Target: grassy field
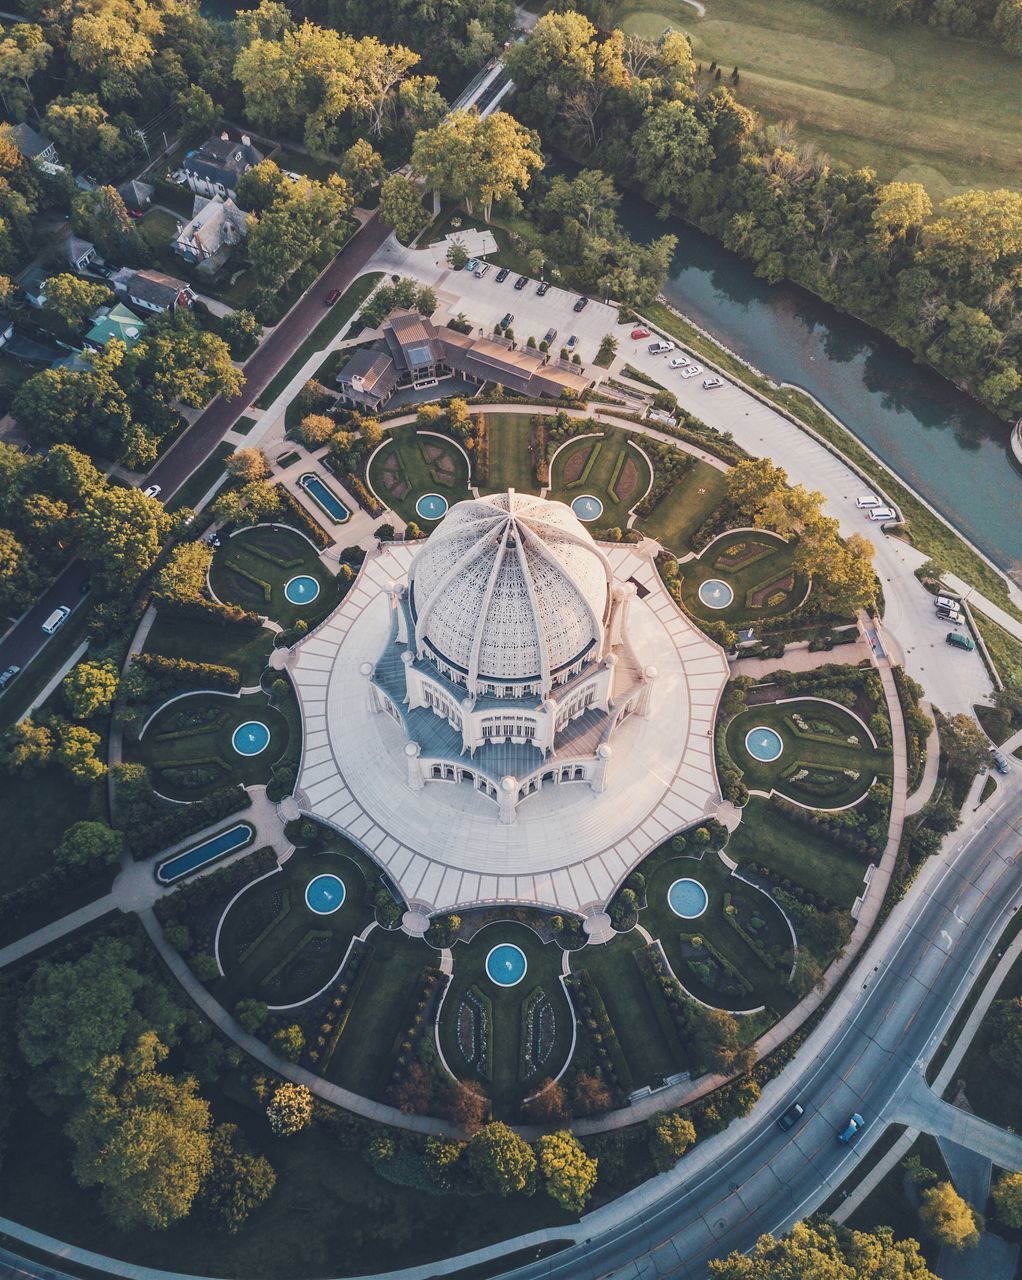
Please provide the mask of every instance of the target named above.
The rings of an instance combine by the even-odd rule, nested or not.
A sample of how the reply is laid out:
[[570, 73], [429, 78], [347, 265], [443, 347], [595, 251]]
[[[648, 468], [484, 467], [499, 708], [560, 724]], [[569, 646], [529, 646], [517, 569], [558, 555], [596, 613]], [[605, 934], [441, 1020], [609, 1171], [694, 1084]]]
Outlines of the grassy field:
[[[444, 1056], [453, 1071], [463, 1079], [479, 1081], [493, 1100], [497, 1118], [517, 1118], [517, 1105], [544, 1078], [558, 1074], [571, 1048], [572, 1015], [559, 982], [563, 952], [555, 943], [544, 944], [532, 930], [520, 924], [499, 922], [482, 929], [469, 943], [459, 942], [454, 947], [454, 976], [444, 1001], [440, 1024], [440, 1038]], [[460, 1046], [459, 1019], [467, 992], [474, 988], [490, 1001], [491, 1015], [492, 1080], [467, 1057]], [[527, 1074], [522, 1062], [523, 1004], [540, 988], [552, 1007], [555, 1033], [547, 1057]], [[486, 958], [492, 948], [505, 942], [516, 946], [525, 953], [528, 967], [524, 978], [514, 987], [502, 988], [493, 983], [485, 971]]]
[[[417, 434], [413, 424], [391, 430], [388, 437], [393, 447], [382, 449], [376, 454], [369, 471], [369, 480], [376, 494], [406, 522], [415, 521], [426, 530], [434, 528], [434, 522], [426, 521], [415, 512], [415, 501], [425, 493], [437, 493], [453, 504], [469, 497], [467, 465], [461, 452], [452, 445], [434, 437], [424, 437]], [[431, 461], [426, 454], [426, 449], [441, 452]]]
[[165, 612], [160, 613], [146, 641], [145, 651], [173, 658], [182, 658], [192, 661], [226, 664], [238, 668], [243, 686], [257, 684], [264, 669], [272, 646], [273, 636], [267, 629], [225, 625], [216, 621], [172, 616]]
[[685, 473], [675, 488], [655, 505], [650, 515], [636, 522], [641, 529], [677, 555], [682, 555], [693, 549], [690, 542], [692, 535], [704, 522], [710, 513], [722, 503], [726, 488], [726, 478], [724, 473], [698, 460]]
[[[736, 533], [726, 535], [713, 542], [702, 557], [681, 566], [684, 577], [682, 589], [685, 606], [693, 615], [708, 621], [722, 620], [733, 625], [749, 625], [791, 610], [804, 599], [807, 587], [806, 578], [792, 570], [792, 546], [772, 535]], [[699, 588], [707, 579], [722, 580], [732, 589], [733, 599], [726, 607], [713, 608], [703, 603], [699, 595]]]
[[683, 30], [692, 37], [695, 55], [704, 65], [715, 59], [726, 71], [738, 64], [741, 75], [737, 96], [772, 120], [798, 120], [800, 133], [840, 161], [875, 168], [882, 178], [923, 182], [936, 202], [971, 185], [1022, 187], [1022, 108], [1018, 61], [989, 42], [953, 38], [917, 24], [882, 27], [865, 17], [803, 0], [708, 0], [706, 16], [700, 19], [684, 0], [627, 0], [617, 8], [616, 20], [625, 30], [656, 39], [668, 25]]
[[479, 487], [482, 492], [501, 492], [513, 487], [518, 492], [538, 494], [539, 488], [534, 477], [529, 447], [530, 433], [529, 416], [527, 411], [523, 413], [489, 413], [485, 414], [489, 445], [489, 479], [487, 484]]
[[[982, 1021], [976, 1035], [956, 1073], [956, 1077], [964, 1081], [964, 1091], [970, 1105], [978, 1115], [1001, 1126], [1017, 1126], [1022, 1099], [1022, 1080], [996, 1063], [990, 1055], [993, 1033], [989, 1011]], [[1012, 967], [997, 993], [998, 1000], [1014, 999], [1022, 995], [1022, 958]]]
[[[939, 1249], [923, 1234], [917, 1207], [909, 1193], [910, 1184], [905, 1174], [903, 1162], [899, 1162], [884, 1177], [849, 1217], [848, 1224], [853, 1230], [872, 1231], [881, 1226], [892, 1227], [896, 1239], [914, 1239], [920, 1242], [930, 1266], [935, 1265]], [[922, 1134], [912, 1146], [904, 1158], [917, 1157], [944, 1181], [950, 1176], [936, 1140], [928, 1134]], [[975, 1206], [982, 1211], [983, 1206]]]
[[[630, 509], [645, 495], [651, 481], [650, 467], [642, 453], [629, 445], [627, 433], [617, 428], [609, 428], [602, 437], [570, 441], [558, 454], [553, 464], [549, 497], [570, 504], [575, 497], [594, 494], [603, 504], [603, 512], [592, 525], [599, 528], [626, 528]], [[587, 465], [589, 471], [582, 480]]]
[[862, 890], [862, 879], [868, 861], [837, 845], [826, 836], [784, 816], [762, 799], [752, 798], [743, 811], [742, 822], [732, 835], [727, 848], [728, 854], [739, 861], [757, 862], [827, 898], [841, 908], [848, 909]]
[[103, 786], [76, 786], [62, 767], [53, 764], [31, 775], [0, 775], [0, 811], [4, 816], [4, 849], [0, 864], [0, 893], [9, 891], [33, 876], [51, 867], [53, 851], [67, 827], [78, 821], [88, 819], [106, 819], [103, 804]]
[[1005, 683], [1022, 684], [1022, 643], [1003, 629], [999, 625], [973, 609], [973, 616], [999, 675]]
[[[797, 802], [808, 806], [837, 809], [862, 799], [875, 776], [887, 776], [891, 769], [891, 756], [880, 754], [871, 747], [861, 724], [844, 710], [812, 698], [806, 698], [782, 704], [757, 705], [736, 716], [727, 726], [727, 745], [732, 758], [744, 772], [744, 781], [751, 789], [762, 791], [776, 790]], [[748, 751], [745, 741], [750, 730], [760, 726], [773, 729], [781, 738], [784, 750], [775, 762], [759, 762]], [[796, 763], [818, 774], [816, 785], [803, 786], [793, 777], [785, 777]], [[798, 714], [816, 735], [810, 739], [790, 718]], [[859, 746], [847, 741], [852, 736], [858, 737]], [[855, 778], [846, 777], [845, 770], [858, 774]], [[831, 737], [830, 741], [819, 741], [821, 735]]]
[[[304, 536], [288, 528], [263, 526], [240, 532], [224, 540], [216, 554], [210, 572], [211, 586], [218, 599], [270, 617], [286, 629], [302, 618], [312, 628], [336, 606], [340, 598], [339, 582], [325, 567]], [[285, 596], [285, 585], [296, 576], [313, 576], [320, 585], [320, 594], [306, 605], [291, 604]]]

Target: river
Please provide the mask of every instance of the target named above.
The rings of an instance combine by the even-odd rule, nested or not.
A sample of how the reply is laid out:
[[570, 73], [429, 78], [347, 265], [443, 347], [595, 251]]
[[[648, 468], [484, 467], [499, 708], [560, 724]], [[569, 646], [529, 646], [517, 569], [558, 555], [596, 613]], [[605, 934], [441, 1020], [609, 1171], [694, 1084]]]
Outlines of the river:
[[680, 239], [664, 294], [673, 305], [776, 382], [790, 382], [808, 391], [998, 565], [1022, 581], [1022, 479], [1011, 460], [1008, 427], [963, 393], [875, 331], [792, 284], [770, 285], [755, 277], [751, 265], [713, 239], [676, 220], [662, 222], [640, 198], [626, 194], [620, 210], [622, 222], [636, 239], [648, 240], [669, 231]]

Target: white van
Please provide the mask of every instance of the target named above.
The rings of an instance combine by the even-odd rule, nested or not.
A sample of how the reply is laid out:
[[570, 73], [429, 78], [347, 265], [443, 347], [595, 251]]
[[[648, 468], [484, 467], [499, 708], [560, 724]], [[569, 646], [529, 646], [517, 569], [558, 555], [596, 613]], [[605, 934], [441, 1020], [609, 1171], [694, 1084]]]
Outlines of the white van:
[[475, 271], [474, 274], [476, 278], [483, 278], [490, 268], [490, 264], [486, 262], [482, 262]]
[[856, 500], [856, 507], [864, 510], [882, 506], [882, 502], [876, 495], [870, 494], [866, 494], [859, 496]]
[[934, 600], [934, 604], [938, 613], [945, 613], [951, 610], [958, 610], [962, 602], [957, 598], [941, 594], [938, 594]]
[[897, 514], [891, 509], [887, 507], [877, 507], [869, 510], [868, 517], [871, 521], [878, 522], [885, 522], [897, 520]]
[[42, 625], [42, 630], [49, 635], [53, 635], [63, 624], [71, 612], [70, 607], [65, 605], [59, 607], [52, 612]]

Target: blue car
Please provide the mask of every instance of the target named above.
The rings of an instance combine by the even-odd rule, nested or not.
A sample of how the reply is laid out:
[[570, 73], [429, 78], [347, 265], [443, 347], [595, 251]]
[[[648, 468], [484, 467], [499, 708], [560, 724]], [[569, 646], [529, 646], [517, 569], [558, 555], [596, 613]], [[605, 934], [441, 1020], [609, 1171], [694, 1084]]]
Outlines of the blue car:
[[838, 1141], [844, 1144], [850, 1144], [865, 1124], [864, 1118], [859, 1113], [854, 1113], [850, 1118], [845, 1126], [837, 1135]]

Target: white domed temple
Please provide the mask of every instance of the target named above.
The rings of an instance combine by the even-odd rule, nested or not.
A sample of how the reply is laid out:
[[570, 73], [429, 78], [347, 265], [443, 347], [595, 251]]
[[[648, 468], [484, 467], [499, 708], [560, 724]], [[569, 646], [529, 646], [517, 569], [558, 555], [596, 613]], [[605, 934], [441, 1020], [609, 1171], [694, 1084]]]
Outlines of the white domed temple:
[[664, 589], [652, 559], [656, 544], [597, 544], [568, 506], [514, 491], [458, 502], [424, 543], [392, 544], [366, 559], [356, 584], [334, 614], [292, 650], [290, 668], [304, 716], [303, 758], [295, 796], [300, 810], [343, 831], [381, 863], [412, 907], [426, 912], [498, 901], [527, 902], [578, 911], [599, 911], [628, 871], [660, 841], [715, 811], [719, 797], [713, 761], [713, 724], [728, 669], [724, 653], [683, 617]]

